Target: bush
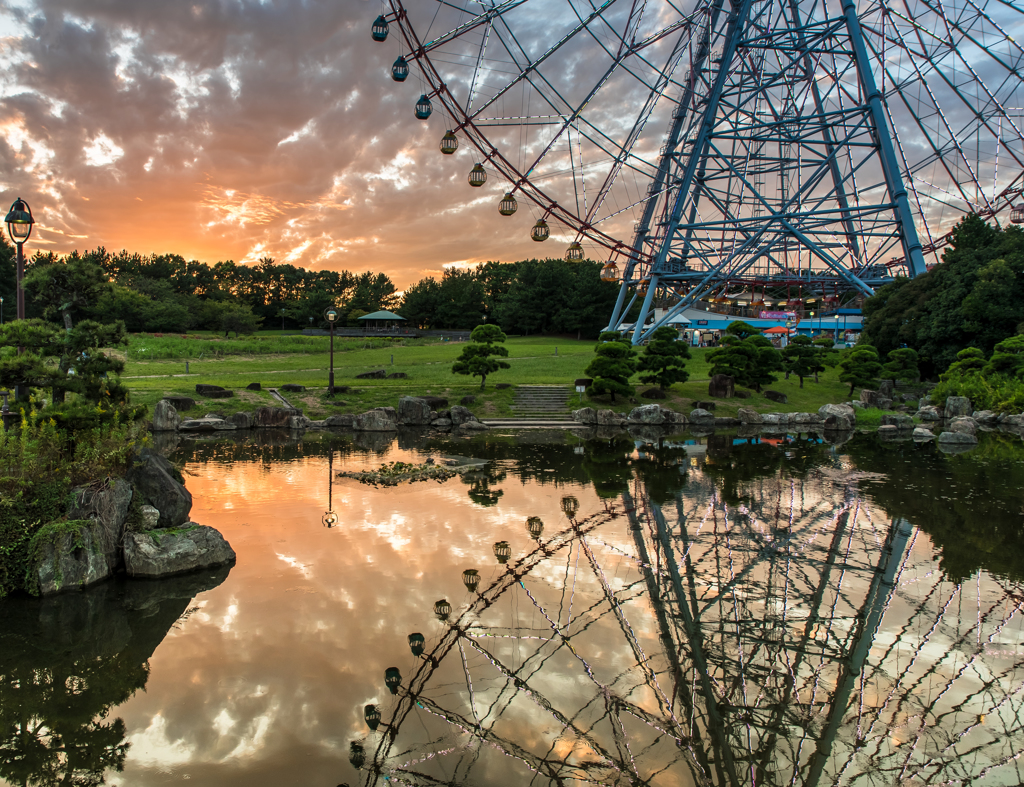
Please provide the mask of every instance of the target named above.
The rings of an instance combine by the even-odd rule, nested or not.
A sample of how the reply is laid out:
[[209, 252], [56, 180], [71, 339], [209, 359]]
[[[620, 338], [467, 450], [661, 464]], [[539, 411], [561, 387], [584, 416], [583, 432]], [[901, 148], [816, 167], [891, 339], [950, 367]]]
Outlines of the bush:
[[1024, 409], [1024, 381], [1002, 374], [984, 375], [976, 371], [947, 373], [930, 395], [931, 401], [943, 409], [949, 396], [963, 396], [969, 398], [975, 410], [991, 410], [997, 412], [1021, 413]]

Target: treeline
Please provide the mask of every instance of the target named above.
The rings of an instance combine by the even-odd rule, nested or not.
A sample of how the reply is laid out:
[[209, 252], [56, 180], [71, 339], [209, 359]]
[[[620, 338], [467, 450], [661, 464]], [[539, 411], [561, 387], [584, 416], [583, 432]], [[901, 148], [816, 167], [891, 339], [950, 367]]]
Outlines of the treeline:
[[[488, 319], [510, 333], [572, 333], [595, 337], [610, 315], [618, 287], [600, 280], [600, 265], [589, 261], [531, 260], [509, 263], [489, 262], [473, 270], [448, 269], [439, 280], [424, 278], [401, 295], [387, 274], [305, 269], [266, 258], [251, 266], [225, 261], [211, 265], [172, 254], [144, 255], [123, 251], [112, 253], [102, 248], [65, 255], [37, 252], [26, 265], [26, 315], [71, 324], [85, 318], [107, 323], [122, 319], [129, 332], [178, 332], [188, 330], [211, 330], [250, 333], [259, 327], [296, 329], [324, 326], [323, 314], [330, 306], [341, 312], [340, 325], [359, 326], [358, 317], [383, 309], [399, 313], [416, 328], [471, 329]], [[15, 254], [13, 246], [0, 238], [0, 286], [5, 322], [15, 317]]]

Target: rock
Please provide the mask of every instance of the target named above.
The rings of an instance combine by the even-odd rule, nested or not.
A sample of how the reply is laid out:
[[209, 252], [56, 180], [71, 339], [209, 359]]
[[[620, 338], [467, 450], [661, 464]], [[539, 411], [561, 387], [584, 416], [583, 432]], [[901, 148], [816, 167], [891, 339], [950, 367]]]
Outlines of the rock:
[[977, 432], [977, 423], [973, 418], [962, 416], [953, 419], [949, 425], [949, 430], [953, 432], [958, 432], [975, 436]]
[[451, 420], [454, 426], [460, 426], [466, 423], [477, 421], [476, 417], [465, 407], [458, 405], [451, 407], [450, 414]]
[[1024, 414], [1018, 415], [1005, 415], [1000, 420], [1001, 425], [1011, 427], [1019, 427], [1024, 426]]
[[310, 420], [306, 428], [313, 430], [321, 430], [327, 428], [326, 419], [322, 419], [320, 420]]
[[140, 507], [140, 512], [142, 520], [143, 529], [148, 530], [157, 529], [159, 521], [159, 512], [155, 507], [148, 505], [144, 505]]
[[935, 439], [933, 432], [923, 427], [919, 426], [913, 430], [912, 437], [915, 442], [924, 442]]
[[449, 403], [446, 398], [433, 396], [424, 396], [419, 398], [428, 403], [428, 404], [432, 410], [437, 410], [443, 408], [447, 408]]
[[857, 410], [861, 410], [865, 409], [864, 403], [859, 401], [852, 401], [848, 403], [851, 407]]
[[899, 430], [895, 425], [889, 424], [880, 426], [877, 431], [880, 437], [892, 439], [899, 436]]
[[153, 411], [152, 429], [154, 432], [169, 431], [176, 431], [181, 421], [176, 409], [168, 400], [162, 399], [155, 404]]
[[895, 388], [891, 379], [880, 380], [879, 385], [878, 392], [880, 396], [885, 398], [894, 399]]
[[667, 393], [661, 389], [656, 387], [652, 387], [640, 393], [641, 398], [660, 400], [667, 399]]
[[944, 431], [938, 436], [938, 442], [942, 444], [976, 445], [978, 441], [975, 435], [964, 432]]
[[837, 414], [833, 413], [824, 418], [824, 426], [825, 430], [838, 431], [844, 431], [853, 430], [854, 422], [848, 415], [842, 414]]
[[353, 422], [352, 428], [357, 431], [385, 432], [392, 431], [397, 431], [398, 425], [396, 409], [389, 407], [383, 407], [373, 409], [356, 416]]
[[687, 418], [684, 414], [665, 408], [661, 408], [661, 411], [664, 418], [665, 424], [685, 424], [688, 422]]
[[788, 397], [783, 393], [772, 390], [766, 390], [762, 392], [766, 398], [777, 403], [786, 404], [788, 403]]
[[235, 424], [219, 418], [213, 418], [206, 417], [198, 419], [193, 419], [182, 421], [179, 427], [179, 431], [184, 432], [208, 432], [234, 430], [238, 427]]
[[620, 426], [624, 424], [626, 420], [623, 416], [609, 409], [610, 410], [601, 410], [597, 411], [597, 424], [607, 426]]
[[987, 427], [995, 427], [998, 423], [999, 419], [998, 414], [990, 410], [975, 411], [972, 417], [979, 425]]
[[206, 396], [212, 393], [221, 392], [225, 391], [226, 389], [220, 386], [207, 384], [195, 384], [195, 391], [199, 394]]
[[401, 397], [399, 401], [397, 412], [397, 417], [399, 422], [405, 425], [428, 425], [431, 421], [432, 409], [429, 403], [420, 398], [414, 397]]
[[117, 570], [122, 562], [120, 547], [133, 494], [132, 486], [125, 480], [119, 478], [99, 484], [78, 488], [73, 491], [67, 514], [69, 520], [93, 520], [99, 525], [93, 529], [93, 546], [101, 551], [110, 572]]
[[432, 427], [439, 430], [446, 431], [451, 429], [453, 425], [451, 419], [447, 418], [439, 418], [434, 420], [431, 424]]
[[512, 385], [507, 383], [500, 383], [495, 385], [495, 389], [498, 390], [503, 390], [508, 389], [512, 387]]
[[961, 416], [968, 416], [972, 411], [970, 400], [966, 397], [952, 396], [947, 398], [945, 409], [943, 415], [945, 419], [949, 420]]
[[226, 420], [226, 416], [220, 413], [215, 412], [211, 412], [206, 414], [201, 418], [211, 419], [215, 419]]
[[311, 419], [303, 415], [292, 415], [289, 420], [288, 428], [295, 430], [309, 428], [313, 423]]
[[229, 423], [233, 424], [238, 429], [248, 430], [252, 428], [253, 424], [253, 418], [251, 414], [246, 412], [238, 412], [233, 414], [226, 419]]
[[716, 416], [714, 419], [714, 423], [715, 427], [721, 427], [726, 428], [740, 425], [740, 422], [737, 418], [724, 416]]
[[711, 379], [709, 385], [709, 396], [717, 398], [729, 398], [733, 396], [735, 391], [735, 385], [734, 380], [731, 376], [722, 374], [716, 374]]
[[636, 407], [631, 410], [626, 419], [631, 423], [650, 425], [659, 425], [665, 423], [665, 417], [660, 406], [655, 404], [649, 404]]
[[699, 408], [692, 410], [688, 416], [688, 423], [699, 426], [712, 426], [715, 422], [714, 414], [702, 408]]
[[279, 390], [286, 392], [298, 393], [305, 392], [306, 388], [304, 386], [296, 384], [285, 384], [280, 386]]
[[351, 414], [340, 414], [329, 416], [325, 421], [325, 426], [332, 428], [350, 428], [354, 425], [355, 415]]
[[464, 406], [472, 404], [476, 402], [476, 397], [472, 395], [468, 395], [460, 398], [460, 404]]
[[489, 429], [488, 426], [476, 420], [463, 422], [459, 427], [462, 431], [481, 431]]
[[572, 419], [579, 423], [592, 425], [597, 423], [597, 411], [593, 408], [587, 407], [585, 408], [578, 409], [572, 412]]
[[764, 419], [762, 415], [755, 410], [748, 408], [739, 408], [737, 415], [739, 421], [743, 424], [760, 424], [764, 423]]
[[157, 578], [234, 563], [236, 556], [229, 544], [216, 529], [189, 523], [185, 527], [168, 532], [152, 531], [126, 534], [124, 542], [125, 566], [129, 576], [140, 578]]
[[407, 379], [409, 375], [403, 372], [395, 372], [387, 375], [386, 379]]
[[254, 412], [253, 426], [256, 428], [289, 428], [290, 419], [293, 415], [302, 414], [297, 410], [289, 408], [267, 407], [260, 407]]
[[866, 389], [861, 389], [859, 399], [866, 407], [876, 408], [879, 396], [879, 392], [874, 390]]
[[221, 390], [219, 391], [212, 391], [206, 394], [205, 393], [206, 398], [217, 399], [233, 398], [235, 392], [228, 390]]
[[762, 414], [762, 424], [773, 426], [788, 424], [788, 414], [772, 413]]
[[937, 421], [942, 420], [943, 416], [941, 411], [937, 407], [930, 405], [923, 405], [917, 410], [916, 417], [925, 421]]
[[817, 424], [824, 423], [824, 419], [819, 413], [794, 413], [790, 415], [790, 422], [797, 424]]
[[914, 425], [912, 417], [906, 414], [900, 413], [892, 413], [886, 412], [881, 415], [881, 425], [890, 425], [902, 430], [907, 430], [912, 429]]
[[104, 538], [102, 525], [98, 520], [86, 519], [51, 523], [42, 527], [33, 538], [32, 542], [34, 554], [30, 557], [29, 576], [37, 583], [39, 595], [44, 596], [52, 595], [62, 591], [80, 589], [108, 578], [113, 572], [104, 553], [103, 546]]
[[190, 410], [196, 406], [196, 401], [190, 397], [180, 396], [167, 396], [161, 401], [166, 401], [180, 413]]
[[139, 494], [142, 502], [153, 506], [160, 512], [159, 527], [164, 528], [176, 527], [187, 521], [192, 505], [192, 496], [179, 480], [180, 474], [166, 458], [149, 448], [140, 448], [131, 459], [126, 479]]
[[255, 391], [262, 391], [261, 384], [257, 382], [248, 384], [246, 387], [246, 390]]
[[737, 389], [734, 392], [734, 397], [742, 399], [746, 399], [750, 398], [753, 394], [753, 392], [745, 390]]
[[703, 409], [711, 412], [715, 411], [717, 405], [715, 402], [699, 401], [695, 401], [694, 404], [694, 408], [699, 409]]
[[385, 370], [378, 370], [359, 374], [354, 377], [357, 379], [385, 379], [387, 375]]
[[818, 412], [826, 421], [831, 416], [844, 416], [851, 420], [851, 422], [855, 422], [856, 418], [856, 412], [854, 408], [846, 404], [826, 404], [819, 408]]
[[750, 438], [759, 436], [762, 430], [763, 424], [746, 423], [746, 424], [741, 423], [736, 432], [737, 436], [743, 438]]
[[876, 400], [876, 408], [883, 410], [889, 410], [892, 406], [893, 400], [879, 395]]

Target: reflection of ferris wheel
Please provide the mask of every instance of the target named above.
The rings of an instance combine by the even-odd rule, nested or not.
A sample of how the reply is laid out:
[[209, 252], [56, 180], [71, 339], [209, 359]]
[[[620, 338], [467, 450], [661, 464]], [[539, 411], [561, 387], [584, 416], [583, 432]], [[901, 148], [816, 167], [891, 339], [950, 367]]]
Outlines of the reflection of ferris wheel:
[[914, 1], [896, 6], [877, 0], [699, 0], [681, 5], [666, 2], [543, 0], [410, 4], [389, 0], [390, 8], [372, 26], [376, 41], [399, 39], [392, 78], [405, 82], [416, 64], [423, 94], [409, 111], [422, 119], [441, 116], [448, 128], [440, 143], [442, 153], [454, 153], [463, 137], [475, 151], [475, 166], [466, 168], [470, 186], [483, 186], [489, 171], [507, 181], [507, 193], [494, 208], [513, 222], [522, 201], [533, 215], [521, 228], [540, 241], [561, 226], [567, 236], [569, 259], [608, 254], [604, 277], [623, 281], [611, 326], [617, 325], [639, 295], [645, 324], [657, 291], [676, 304], [653, 328], [698, 298], [744, 291], [750, 302], [794, 294], [837, 299], [842, 293], [867, 293], [896, 274], [918, 275], [936, 258], [954, 221], [967, 212], [1024, 221], [1024, 206], [1009, 212], [1024, 183], [1024, 88], [1024, 6], [999, 0]]

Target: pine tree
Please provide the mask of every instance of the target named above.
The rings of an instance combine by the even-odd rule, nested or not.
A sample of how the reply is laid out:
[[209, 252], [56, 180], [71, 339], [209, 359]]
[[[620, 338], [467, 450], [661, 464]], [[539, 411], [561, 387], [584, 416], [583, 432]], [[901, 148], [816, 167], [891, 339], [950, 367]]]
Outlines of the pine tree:
[[788, 372], [798, 376], [801, 389], [805, 378], [818, 373], [824, 369], [821, 363], [819, 350], [813, 346], [813, 343], [809, 336], [799, 335], [794, 337], [782, 352], [785, 367]]
[[873, 385], [877, 379], [882, 367], [876, 350], [873, 346], [865, 344], [859, 344], [856, 348], [849, 352], [840, 364], [840, 382], [849, 383], [851, 397], [856, 386], [865, 387]]
[[497, 344], [506, 341], [507, 336], [496, 325], [486, 324], [475, 327], [470, 335], [471, 343], [466, 346], [451, 368], [453, 373], [481, 377], [481, 391], [485, 388], [486, 376], [500, 370], [512, 368], [507, 362], [499, 360], [493, 356], [508, 357], [508, 349]]
[[628, 382], [636, 370], [636, 350], [616, 332], [603, 332], [600, 336], [600, 343], [595, 347], [596, 358], [586, 367], [585, 374], [594, 380], [587, 391], [589, 397], [609, 393], [613, 403], [617, 394], [624, 396], [633, 395], [635, 388]]
[[689, 376], [684, 364], [690, 357], [689, 349], [686, 343], [678, 340], [678, 332], [671, 327], [663, 326], [653, 333], [638, 362], [637, 370], [642, 373], [639, 380], [646, 384], [654, 384], [663, 390], [678, 382], [685, 382]]
[[918, 367], [919, 356], [917, 352], [910, 348], [901, 348], [888, 352], [887, 357], [887, 363], [882, 367], [881, 377], [892, 380], [894, 387], [898, 379], [910, 382], [916, 382], [920, 377], [920, 371]]

